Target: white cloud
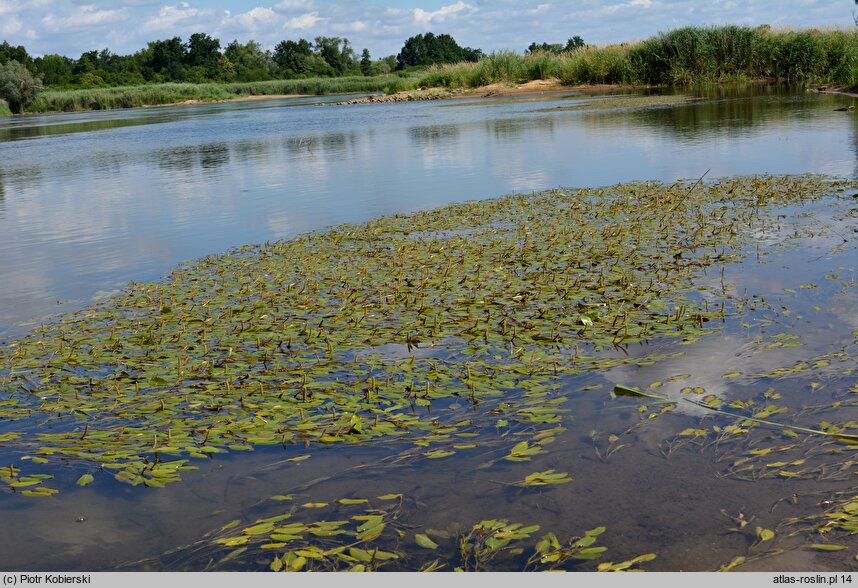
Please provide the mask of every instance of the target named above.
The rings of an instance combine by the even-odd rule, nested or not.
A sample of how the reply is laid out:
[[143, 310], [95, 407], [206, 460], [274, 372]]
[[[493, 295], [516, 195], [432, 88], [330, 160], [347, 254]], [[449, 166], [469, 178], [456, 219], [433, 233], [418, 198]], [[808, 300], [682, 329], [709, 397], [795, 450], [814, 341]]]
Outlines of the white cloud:
[[4, 17], [2, 24], [0, 27], [0, 31], [4, 35], [13, 35], [23, 28], [23, 24], [21, 20], [13, 15]]
[[294, 29], [299, 30], [311, 28], [323, 19], [318, 16], [318, 12], [313, 12], [298, 16], [288, 20], [284, 23], [283, 28], [288, 29]]
[[344, 33], [355, 32], [360, 32], [366, 30], [368, 25], [362, 21], [358, 20], [353, 22], [347, 23], [339, 23], [331, 25], [331, 29], [336, 32]]
[[49, 14], [42, 19], [42, 23], [49, 29], [53, 31], [60, 31], [71, 28], [82, 28], [106, 25], [115, 23], [126, 20], [129, 16], [127, 10], [124, 8], [105, 10], [100, 10], [94, 5], [91, 4], [78, 6], [76, 11], [61, 17], [56, 17], [52, 14]]
[[177, 28], [189, 24], [189, 21], [198, 21], [203, 20], [211, 15], [211, 11], [194, 8], [184, 1], [175, 6], [166, 5], [161, 7], [157, 15], [148, 19], [143, 26], [143, 31], [166, 31], [170, 33], [176, 32]]
[[466, 16], [477, 12], [478, 8], [460, 1], [455, 4], [444, 6], [437, 10], [430, 12], [419, 8], [413, 9], [413, 17], [415, 22], [422, 26], [431, 26], [429, 25], [445, 22], [451, 18], [455, 18], [461, 15]]
[[274, 9], [288, 12], [297, 11], [309, 11], [313, 9], [315, 5], [311, 0], [282, 0], [273, 6]]
[[21, 6], [16, 3], [6, 2], [0, 2], [0, 17], [7, 17], [5, 16], [11, 14], [21, 11]]
[[626, 11], [632, 9], [637, 9], [639, 8], [648, 9], [652, 7], [652, 0], [631, 0], [628, 2], [612, 5], [605, 7], [605, 12], [609, 14], [614, 14], [622, 11]]
[[276, 24], [281, 17], [271, 9], [263, 7], [256, 7], [246, 12], [232, 17], [232, 18], [238, 25], [245, 29], [252, 31], [272, 25]]
[[531, 9], [527, 9], [524, 14], [531, 15], [535, 15], [542, 14], [546, 12], [550, 9], [550, 5], [546, 4], [540, 4], [536, 7]]

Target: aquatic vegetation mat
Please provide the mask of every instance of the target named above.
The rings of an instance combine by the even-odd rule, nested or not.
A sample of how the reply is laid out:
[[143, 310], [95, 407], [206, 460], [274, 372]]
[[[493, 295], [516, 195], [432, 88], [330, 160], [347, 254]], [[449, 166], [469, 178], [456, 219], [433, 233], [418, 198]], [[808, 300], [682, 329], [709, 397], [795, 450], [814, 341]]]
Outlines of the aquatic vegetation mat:
[[[71, 488], [105, 488], [120, 484], [159, 488], [192, 475], [204, 462], [275, 448], [284, 464], [298, 464], [342, 446], [389, 448], [389, 464], [432, 464], [471, 456], [495, 476], [494, 482], [513, 491], [547, 493], [578, 484], [574, 462], [548, 467], [542, 460], [574, 416], [568, 407], [570, 377], [610, 378], [579, 391], [608, 397], [609, 390], [637, 405], [638, 421], [621, 431], [591, 434], [595, 454], [605, 462], [629, 445], [635, 432], [684, 404], [719, 420], [677, 429], [662, 445], [662, 453], [716, 447], [717, 460], [731, 463], [723, 475], [744, 478], [812, 476], [838, 469], [846, 478], [857, 425], [848, 420], [812, 422], [813, 408], [797, 413], [780, 405], [775, 391], [744, 400], [719, 398], [682, 373], [654, 382], [623, 382], [608, 374], [681, 360], [686, 350], [750, 315], [772, 313], [773, 302], [733, 289], [726, 268], [782, 250], [820, 230], [803, 216], [801, 208], [855, 189], [850, 182], [811, 176], [767, 176], [665, 184], [648, 182], [510, 196], [338, 227], [286, 241], [244, 247], [182, 265], [161, 282], [131, 284], [122, 294], [39, 328], [0, 351], [0, 449], [12, 465], [0, 467], [0, 491], [51, 501]], [[485, 569], [503, 553], [501, 569], [575, 568], [585, 555], [602, 556], [593, 530], [566, 541], [501, 516], [476, 522], [447, 541], [424, 530], [396, 526], [400, 494], [340, 499], [335, 506], [311, 499], [289, 511], [215, 531], [205, 549], [234, 549], [224, 563], [276, 570], [329, 569]], [[812, 376], [820, 381], [849, 356], [844, 350], [806, 358], [753, 375], [757, 380]], [[788, 330], [772, 330], [747, 344], [749, 356], [801, 346]], [[618, 572], [654, 559], [649, 553], [599, 568]], [[749, 375], [724, 370], [723, 381], [746, 383]], [[305, 513], [332, 508], [331, 519], [313, 521]], [[762, 526], [754, 542], [771, 543], [770, 529]], [[751, 432], [773, 427], [763, 442]], [[366, 509], [358, 514], [339, 514], [346, 506]], [[443, 557], [416, 557], [439, 549]], [[511, 544], [533, 538], [530, 548]], [[270, 551], [262, 565], [257, 554]], [[407, 553], [395, 546], [407, 540]]]
[[[306, 504], [293, 506], [289, 511], [242, 525], [239, 519], [232, 520], [194, 544], [177, 550], [167, 557], [185, 559], [205, 554], [209, 562], [207, 570], [245, 569], [249, 560], [256, 560], [258, 569], [267, 568], [274, 572], [315, 571], [484, 571], [504, 569], [531, 571], [582, 569], [597, 571], [641, 570], [639, 565], [657, 558], [653, 553], [643, 554], [622, 562], [601, 561], [609, 547], [596, 544], [606, 528], [598, 527], [562, 541], [552, 532], [541, 532], [541, 525], [527, 525], [503, 519], [486, 519], [455, 531], [432, 529], [417, 533], [404, 521], [405, 497], [401, 494], [390, 494], [367, 499], [340, 499], [331, 505]], [[308, 509], [325, 508], [333, 520], [307, 516]]]

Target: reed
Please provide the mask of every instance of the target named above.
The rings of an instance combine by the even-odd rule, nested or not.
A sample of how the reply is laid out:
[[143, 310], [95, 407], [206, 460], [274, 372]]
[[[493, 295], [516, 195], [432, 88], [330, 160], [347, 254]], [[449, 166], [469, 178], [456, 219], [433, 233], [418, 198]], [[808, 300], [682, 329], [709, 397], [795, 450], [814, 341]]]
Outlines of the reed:
[[598, 84], [632, 84], [685, 85], [702, 83], [759, 80], [794, 83], [832, 83], [850, 87], [858, 86], [858, 31], [833, 29], [783, 30], [728, 25], [715, 27], [685, 27], [662, 33], [642, 41], [601, 47], [588, 46], [557, 55], [542, 53], [522, 55], [511, 52], [493, 53], [477, 63], [461, 63], [431, 68], [420, 81], [423, 86], [474, 87], [498, 82], [521, 83], [538, 79], [558, 78], [564, 85]]
[[316, 78], [239, 83], [181, 84], [175, 83], [107, 88], [53, 91], [43, 92], [26, 110], [31, 113], [59, 111], [99, 110], [179, 103], [190, 100], [203, 101], [214, 101], [253, 96], [302, 94], [311, 95], [320, 95], [359, 92], [392, 92], [409, 89], [415, 85], [413, 80], [393, 75], [388, 76], [368, 77]]
[[[168, 84], [43, 92], [26, 112], [94, 110], [178, 103], [190, 100], [215, 101], [247, 96], [296, 94], [315, 95], [363, 92], [396, 92], [422, 87], [471, 88], [497, 83], [519, 84], [538, 79], [557, 79], [565, 85], [619, 84], [634, 85], [683, 85], [754, 80], [803, 84], [835, 84], [849, 88], [858, 87], [858, 30], [824, 29], [788, 30], [729, 25], [713, 27], [685, 27], [661, 33], [642, 41], [599, 47], [587, 46], [559, 55], [544, 53], [521, 55], [511, 51], [495, 52], [478, 61], [431, 67], [418, 77], [387, 76], [296, 79], [240, 83]], [[7, 115], [8, 108], [0, 104], [0, 115]]]

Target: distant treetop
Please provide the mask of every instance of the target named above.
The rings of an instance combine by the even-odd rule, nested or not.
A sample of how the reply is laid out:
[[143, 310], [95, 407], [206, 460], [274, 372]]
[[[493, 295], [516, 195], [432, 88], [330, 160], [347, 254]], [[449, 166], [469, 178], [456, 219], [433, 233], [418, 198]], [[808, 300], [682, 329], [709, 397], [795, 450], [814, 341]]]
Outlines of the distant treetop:
[[566, 52], [572, 51], [585, 45], [584, 41], [581, 37], [577, 35], [568, 39], [565, 46], [559, 43], [554, 43], [550, 44], [544, 42], [540, 44], [535, 42], [530, 44], [526, 50], [526, 54], [533, 54], [539, 52], [558, 54]]
[[397, 69], [402, 69], [413, 66], [454, 63], [465, 61], [478, 61], [483, 55], [482, 50], [459, 46], [453, 38], [447, 34], [436, 35], [430, 32], [425, 34], [420, 34], [411, 37], [406, 40], [402, 49], [397, 56]]

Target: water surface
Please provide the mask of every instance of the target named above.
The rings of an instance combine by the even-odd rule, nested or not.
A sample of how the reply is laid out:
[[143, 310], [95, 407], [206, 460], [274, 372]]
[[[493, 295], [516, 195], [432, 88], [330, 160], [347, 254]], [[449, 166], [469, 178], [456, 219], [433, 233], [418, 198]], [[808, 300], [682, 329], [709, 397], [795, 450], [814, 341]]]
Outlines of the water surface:
[[[566, 413], [555, 442], [525, 465], [502, 461], [492, 442], [514, 442], [487, 407], [456, 400], [441, 407], [444, 420], [472, 419], [486, 448], [437, 460], [425, 459], [409, 442], [328, 447], [278, 446], [193, 460], [200, 469], [163, 489], [121, 484], [103, 470], [89, 487], [76, 487], [80, 464], [51, 465], [60, 494], [40, 499], [4, 493], [0, 506], [6, 526], [19, 532], [0, 535], [0, 548], [6, 569], [267, 569], [265, 557], [245, 557], [217, 566], [224, 555], [201, 538], [235, 519], [243, 524], [291, 510], [297, 519], [311, 516], [293, 505], [403, 493], [402, 544], [413, 550], [413, 529], [434, 529], [454, 537], [482, 518], [504, 517], [568, 537], [605, 524], [609, 560], [618, 561], [651, 551], [658, 554], [648, 570], [714, 570], [741, 554], [752, 560], [745, 569], [816, 570], [855, 568], [853, 540], [843, 554], [796, 549], [804, 538], [788, 520], [820, 513], [822, 502], [855, 490], [847, 458], [831, 444], [797, 443], [757, 428], [746, 438], [719, 439], [711, 432], [732, 422], [683, 401], [685, 386], [699, 386], [722, 400], [768, 403], [767, 388], [774, 388], [792, 420], [840, 423], [855, 418], [849, 351], [853, 351], [858, 260], [854, 251], [855, 209], [849, 198], [783, 210], [784, 224], [758, 228], [759, 254], [700, 278], [700, 284], [721, 290], [747, 311], [717, 334], [689, 344], [655, 339], [641, 347], [611, 353], [683, 354], [651, 364], [629, 365], [561, 380]], [[561, 94], [544, 100], [506, 99], [322, 107], [304, 99], [13, 118], [0, 124], [0, 336], [12, 339], [52, 314], [86, 305], [132, 281], [157, 280], [180, 262], [250, 243], [286, 238], [328, 226], [463, 201], [562, 186], [608, 185], [628, 181], [812, 172], [853, 177], [858, 159], [858, 131], [853, 114], [833, 111], [852, 99], [759, 88], [745, 91], [720, 91], [688, 104], [629, 110], [552, 109], [595, 98]], [[650, 388], [679, 399], [677, 410], [648, 418], [658, 407], [608, 394], [614, 382]], [[534, 492], [505, 483], [548, 468], [570, 473], [575, 482]], [[766, 550], [753, 539], [756, 527], [776, 529], [782, 555], [753, 560]], [[823, 355], [809, 372], [780, 378], [771, 371]], [[795, 478], [779, 476], [774, 461], [807, 462], [807, 472]], [[52, 422], [34, 420], [3, 425], [49, 430]], [[778, 335], [800, 333], [802, 347], [782, 346]], [[325, 517], [351, 517], [347, 507], [331, 506]], [[765, 459], [752, 452], [775, 445], [778, 456]], [[295, 494], [292, 502], [270, 501], [275, 494]], [[702, 438], [680, 432], [698, 428], [710, 431]], [[788, 249], [780, 242], [806, 228]], [[3, 446], [0, 464], [18, 454]], [[401, 346], [379, 352], [408, 356]], [[736, 531], [737, 521], [749, 521], [747, 531]], [[311, 460], [286, 462], [309, 451]], [[413, 354], [432, 358], [431, 347]]]
[[823, 173], [850, 176], [856, 167], [856, 118], [833, 108], [849, 103], [850, 98], [761, 89], [719, 92], [692, 104], [638, 110], [549, 111], [582, 99], [578, 94], [560, 95], [533, 102], [531, 98], [329, 106], [319, 106], [320, 99], [298, 99], [18, 117], [0, 120], [0, 264], [4, 277], [0, 286], [0, 337], [12, 337], [50, 314], [80, 307], [133, 281], [156, 280], [180, 262], [245, 244], [280, 239], [343, 222], [358, 222], [381, 215], [424, 209], [452, 202], [562, 186], [595, 186], [640, 179], [661, 180], [761, 173]]

